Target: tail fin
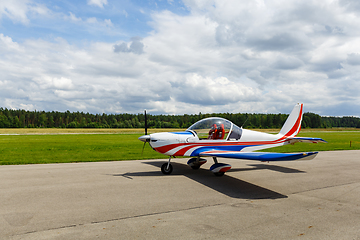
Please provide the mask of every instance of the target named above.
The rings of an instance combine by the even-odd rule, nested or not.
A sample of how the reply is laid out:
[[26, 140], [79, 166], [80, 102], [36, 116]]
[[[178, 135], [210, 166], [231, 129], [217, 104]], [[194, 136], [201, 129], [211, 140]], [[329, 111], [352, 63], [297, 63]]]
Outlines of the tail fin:
[[279, 133], [281, 135], [289, 137], [293, 137], [297, 135], [300, 131], [303, 112], [303, 104], [299, 104], [299, 102], [293, 109]]

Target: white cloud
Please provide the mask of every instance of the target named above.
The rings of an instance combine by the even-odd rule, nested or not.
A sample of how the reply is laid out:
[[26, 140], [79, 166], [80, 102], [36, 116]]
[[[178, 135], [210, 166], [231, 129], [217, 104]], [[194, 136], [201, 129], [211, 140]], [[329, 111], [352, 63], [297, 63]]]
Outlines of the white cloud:
[[0, 33], [0, 48], [1, 52], [6, 52], [19, 51], [20, 49], [19, 43], [13, 42], [11, 38], [7, 36], [4, 36], [4, 34]]
[[174, 84], [175, 94], [175, 99], [182, 102], [186, 103], [190, 103], [202, 105], [223, 105], [240, 102], [247, 101], [245, 102], [253, 101], [260, 96], [260, 92], [258, 90], [241, 83], [232, 82], [225, 77], [218, 77], [213, 79], [210, 77], [203, 77], [197, 74], [193, 73], [194, 74], [186, 74], [185, 79], [178, 81]]
[[104, 22], [105, 25], [109, 27], [112, 27], [113, 25], [112, 21], [109, 19], [105, 19]]
[[6, 16], [16, 22], [20, 22], [24, 24], [27, 24], [29, 20], [28, 19], [27, 14], [29, 10], [29, 5], [28, 5], [30, 1], [26, 0], [15, 0], [13, 1], [1, 1], [0, 4], [0, 17]]
[[114, 26], [111, 20], [112, 19], [107, 19], [101, 20], [95, 17], [91, 17], [85, 18], [77, 17], [74, 13], [70, 12], [69, 11], [69, 15], [63, 15], [63, 19], [68, 20], [80, 26], [82, 26], [82, 29], [87, 29], [87, 31], [92, 32], [103, 32], [107, 30], [105, 29], [110, 29]]
[[46, 76], [42, 76], [41, 78], [34, 78], [33, 81], [37, 83], [41, 89], [56, 89], [69, 90], [73, 88], [74, 86], [72, 80], [68, 78], [62, 77], [59, 78]]
[[[87, 18], [84, 22], [83, 20], [83, 24], [87, 24], [89, 26], [94, 26], [99, 28], [108, 27], [113, 27], [113, 24], [111, 20], [109, 19], [99, 20], [95, 17], [89, 17], [91, 18]], [[81, 19], [80, 20], [81, 22]]]
[[128, 15], [127, 11], [123, 10], [123, 13], [126, 18], [128, 17]]
[[70, 12], [69, 11], [69, 16], [65, 16], [65, 19], [70, 19], [72, 21], [76, 22], [80, 22], [83, 20], [79, 17], [76, 17], [74, 13]]
[[0, 19], [6, 17], [10, 19], [14, 22], [19, 22], [23, 24], [28, 24], [29, 20], [28, 15], [31, 14], [47, 15], [51, 12], [50, 11], [47, 7], [41, 4], [35, 3], [33, 1], [29, 0], [13, 0], [9, 1], [0, 1]]
[[89, 23], [93, 23], [91, 24], [95, 23], [98, 23], [97, 19], [94, 17], [90, 17], [92, 18], [87, 18], [87, 20], [85, 20]]
[[132, 40], [130, 46], [129, 44], [124, 42], [120, 44], [115, 44], [113, 47], [115, 53], [124, 52], [132, 52], [136, 54], [142, 54], [144, 51], [144, 45], [142, 42], [142, 38], [136, 37], [135, 37], [130, 40]]
[[105, 4], [106, 5], [108, 4], [107, 0], [89, 0], [86, 2], [90, 5], [93, 5], [103, 8]]
[[[55, 38], [52, 42], [39, 39], [16, 41], [5, 34], [0, 33], [0, 105], [19, 108], [23, 106], [47, 110], [105, 112], [141, 112], [146, 108], [152, 113], [169, 113], [173, 114], [207, 112], [288, 112], [295, 103], [304, 101], [306, 110], [328, 115], [337, 112], [331, 106], [339, 107], [339, 112], [350, 115], [360, 115], [356, 102], [360, 102], [360, 72], [358, 67], [360, 63], [360, 16], [347, 7], [349, 0], [337, 1], [250, 1], [233, 2], [216, 0], [184, 0], [190, 11], [189, 15], [178, 15], [169, 11], [151, 12], [149, 23], [153, 30], [147, 35], [107, 43], [88, 40], [86, 44], [74, 45], [61, 38]], [[100, 28], [114, 27], [115, 21], [87, 15], [77, 16], [76, 12], [68, 12], [66, 19], [81, 26], [92, 26]], [[93, 5], [103, 8], [107, 1], [87, 1]], [[18, 21], [26, 21], [29, 10], [24, 10], [24, 19], [19, 11]]]
[[352, 65], [360, 65], [360, 53], [350, 53], [349, 55], [348, 53], [347, 63], [351, 64]]

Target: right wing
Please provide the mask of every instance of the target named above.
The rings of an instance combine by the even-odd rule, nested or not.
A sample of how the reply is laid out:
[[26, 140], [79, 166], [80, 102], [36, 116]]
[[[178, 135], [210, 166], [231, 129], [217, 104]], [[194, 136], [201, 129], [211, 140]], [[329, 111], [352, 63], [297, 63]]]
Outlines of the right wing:
[[314, 158], [319, 153], [317, 152], [295, 153], [283, 153], [261, 152], [247, 152], [233, 151], [211, 150], [213, 151], [209, 151], [201, 152], [199, 155], [203, 157], [220, 157], [227, 158], [244, 159], [248, 160], [269, 161], [290, 161], [302, 159], [303, 160], [310, 160]]

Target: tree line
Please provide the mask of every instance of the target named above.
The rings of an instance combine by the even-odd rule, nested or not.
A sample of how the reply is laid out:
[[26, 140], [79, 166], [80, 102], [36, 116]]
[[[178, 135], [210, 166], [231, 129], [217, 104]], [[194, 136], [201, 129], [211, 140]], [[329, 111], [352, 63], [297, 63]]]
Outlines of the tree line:
[[[121, 114], [94, 114], [79, 112], [72, 112], [68, 111], [64, 112], [51, 111], [53, 112], [37, 111], [15, 110], [4, 108], [0, 108], [0, 128], [145, 128], [145, 118], [144, 114], [129, 114], [125, 113]], [[265, 129], [270, 128], [281, 128], [289, 114], [281, 114], [235, 113], [218, 113], [206, 114], [198, 113], [200, 114], [168, 115], [151, 115], [147, 114], [148, 124], [148, 128], [187, 128], [197, 121], [207, 117], [220, 117], [228, 119], [237, 125], [246, 128], [261, 128]], [[323, 117], [317, 114], [308, 112], [303, 114], [302, 128], [324, 128], [341, 127], [360, 128], [360, 118], [354, 117]]]

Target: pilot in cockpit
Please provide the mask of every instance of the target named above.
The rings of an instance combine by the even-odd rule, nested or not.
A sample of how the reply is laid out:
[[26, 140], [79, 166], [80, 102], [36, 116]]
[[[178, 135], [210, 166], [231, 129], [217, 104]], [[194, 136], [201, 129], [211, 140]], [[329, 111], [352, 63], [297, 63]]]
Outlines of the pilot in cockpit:
[[214, 123], [209, 131], [209, 134], [208, 139], [223, 139], [225, 135], [225, 133], [224, 124], [221, 124], [218, 126]]

